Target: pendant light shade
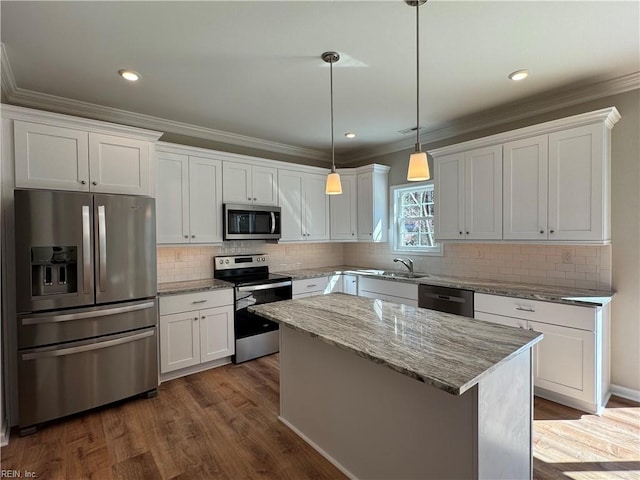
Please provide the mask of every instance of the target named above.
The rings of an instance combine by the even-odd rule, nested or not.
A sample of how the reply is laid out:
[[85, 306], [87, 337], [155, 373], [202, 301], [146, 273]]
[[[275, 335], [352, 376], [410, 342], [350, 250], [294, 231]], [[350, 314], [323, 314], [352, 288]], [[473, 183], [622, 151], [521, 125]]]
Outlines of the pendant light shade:
[[420, 125], [419, 106], [420, 102], [419, 87], [420, 83], [419, 68], [419, 6], [427, 2], [424, 0], [405, 0], [408, 5], [416, 8], [416, 137], [415, 152], [410, 155], [407, 177], [407, 181], [422, 181], [431, 179], [428, 161], [427, 154], [421, 151], [420, 136]]
[[339, 174], [336, 172], [335, 163], [334, 132], [333, 98], [333, 75], [332, 71], [333, 63], [339, 61], [340, 55], [336, 52], [330, 51], [322, 54], [322, 60], [330, 64], [330, 89], [331, 109], [330, 107], [331, 115], [331, 146], [332, 164], [331, 171], [328, 175], [326, 180], [325, 193], [328, 195], [333, 195], [342, 194], [342, 188]]

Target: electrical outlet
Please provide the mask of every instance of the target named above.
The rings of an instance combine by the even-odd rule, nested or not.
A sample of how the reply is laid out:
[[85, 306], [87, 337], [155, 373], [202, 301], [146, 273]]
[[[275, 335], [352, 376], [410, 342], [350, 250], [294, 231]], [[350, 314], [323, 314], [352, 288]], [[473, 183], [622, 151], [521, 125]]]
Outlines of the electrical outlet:
[[476, 258], [480, 259], [484, 258], [484, 253], [482, 249], [481, 248], [477, 248], [476, 253]]
[[175, 254], [175, 258], [176, 262], [182, 262], [183, 260], [183, 255], [181, 250], [176, 250]]
[[569, 264], [573, 263], [573, 250], [571, 249], [563, 249], [562, 252], [562, 263], [565, 264]]

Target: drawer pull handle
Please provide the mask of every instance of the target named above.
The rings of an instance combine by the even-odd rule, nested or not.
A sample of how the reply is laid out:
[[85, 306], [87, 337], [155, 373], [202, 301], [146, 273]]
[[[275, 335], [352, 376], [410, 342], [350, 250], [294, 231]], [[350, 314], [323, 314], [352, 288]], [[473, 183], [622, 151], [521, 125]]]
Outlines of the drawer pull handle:
[[532, 307], [526, 307], [518, 306], [517, 305], [516, 310], [530, 312], [535, 312], [535, 309]]
[[311, 284], [307, 285], [307, 288], [312, 288], [318, 286], [315, 284]]
[[208, 301], [205, 299], [203, 300], [201, 300], [193, 301], [192, 304], [196, 304], [205, 303]]

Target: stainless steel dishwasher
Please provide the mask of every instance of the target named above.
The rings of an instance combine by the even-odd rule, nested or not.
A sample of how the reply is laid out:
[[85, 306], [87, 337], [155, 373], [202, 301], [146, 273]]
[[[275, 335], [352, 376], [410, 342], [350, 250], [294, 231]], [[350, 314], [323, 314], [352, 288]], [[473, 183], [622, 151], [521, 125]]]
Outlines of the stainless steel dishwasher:
[[431, 285], [421, 284], [418, 287], [418, 307], [474, 318], [473, 290], [469, 290]]

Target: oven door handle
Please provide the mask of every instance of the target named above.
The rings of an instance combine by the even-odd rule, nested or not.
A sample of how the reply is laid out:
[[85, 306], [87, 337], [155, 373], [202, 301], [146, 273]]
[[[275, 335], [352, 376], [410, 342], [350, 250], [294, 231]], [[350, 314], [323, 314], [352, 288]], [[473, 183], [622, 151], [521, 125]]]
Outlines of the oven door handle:
[[275, 288], [280, 287], [290, 286], [292, 285], [291, 281], [283, 281], [281, 282], [264, 284], [260, 285], [244, 286], [237, 287], [235, 291], [242, 292], [247, 292], [263, 290]]

